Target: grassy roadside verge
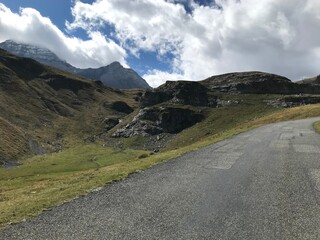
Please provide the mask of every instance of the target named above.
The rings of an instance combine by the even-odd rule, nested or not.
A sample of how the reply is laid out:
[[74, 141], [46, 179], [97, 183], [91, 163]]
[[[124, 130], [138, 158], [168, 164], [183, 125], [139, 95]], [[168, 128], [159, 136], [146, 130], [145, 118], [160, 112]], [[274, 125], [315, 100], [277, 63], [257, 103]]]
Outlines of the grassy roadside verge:
[[131, 173], [144, 170], [156, 164], [179, 156], [185, 153], [211, 144], [264, 124], [288, 120], [300, 119], [320, 116], [320, 104], [281, 110], [265, 116], [230, 126], [229, 129], [222, 131], [204, 138], [190, 145], [156, 154], [150, 154], [149, 152], [136, 150], [118, 150], [102, 147], [95, 145], [83, 145], [75, 147], [63, 152], [49, 155], [30, 158], [20, 167], [13, 169], [0, 169], [0, 227], [4, 227], [10, 223], [18, 222], [26, 218], [37, 215], [42, 211], [58, 205], [65, 201], [69, 201], [78, 196], [85, 194], [91, 190], [111, 182], [123, 179]]
[[316, 131], [320, 134], [320, 121], [315, 123], [313, 124], [315, 125], [313, 125]]

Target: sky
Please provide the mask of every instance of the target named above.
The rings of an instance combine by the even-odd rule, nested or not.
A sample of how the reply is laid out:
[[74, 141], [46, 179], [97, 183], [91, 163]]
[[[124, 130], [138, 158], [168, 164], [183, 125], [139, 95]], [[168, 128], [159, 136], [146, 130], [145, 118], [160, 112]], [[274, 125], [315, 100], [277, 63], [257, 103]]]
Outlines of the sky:
[[105, 66], [115, 61], [138, 72], [153, 88], [169, 80], [201, 80], [211, 76], [228, 72], [249, 71], [263, 71], [279, 74], [295, 80], [320, 74], [320, 0], [168, 0], [4, 0], [0, 0], [0, 42], [10, 39], [47, 48], [74, 66], [82, 68]]

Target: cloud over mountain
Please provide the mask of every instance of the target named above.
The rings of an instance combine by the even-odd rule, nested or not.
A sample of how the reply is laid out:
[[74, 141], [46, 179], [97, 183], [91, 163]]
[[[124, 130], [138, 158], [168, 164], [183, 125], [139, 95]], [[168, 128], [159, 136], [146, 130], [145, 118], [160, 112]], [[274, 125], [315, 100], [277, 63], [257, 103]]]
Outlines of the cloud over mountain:
[[[66, 22], [66, 27], [71, 34], [73, 30], [84, 29], [87, 33], [90, 40], [83, 40], [67, 36], [54, 26], [49, 19], [43, 17], [36, 11], [32, 9], [22, 9], [19, 14], [15, 14], [0, 4], [1, 20], [0, 36], [8, 35], [15, 36], [19, 35], [21, 39], [27, 37], [28, 41], [34, 41], [48, 48], [76, 66], [90, 64], [95, 66], [102, 65], [111, 60], [117, 60], [123, 63], [131, 56], [139, 57], [142, 52], [155, 52], [159, 58], [170, 62], [170, 67], [166, 70], [152, 69], [143, 76], [153, 87], [169, 79], [181, 78], [197, 80], [216, 74], [233, 71], [256, 70], [271, 72], [283, 75], [295, 80], [307, 76], [319, 74], [320, 70], [318, 63], [320, 59], [320, 34], [318, 30], [320, 26], [320, 2], [316, 0], [224, 0], [208, 1], [204, 4], [191, 0], [180, 1], [168, 0], [97, 0], [91, 4], [75, 1], [72, 11], [74, 19], [70, 22]], [[57, 43], [62, 45], [61, 49], [53, 49]], [[10, 24], [13, 19], [22, 24]]]
[[0, 3], [0, 40], [1, 42], [9, 39], [40, 46], [48, 49], [57, 54], [61, 59], [65, 60], [75, 66], [80, 67], [98, 67], [109, 64], [114, 61], [118, 61], [125, 65], [126, 65], [126, 53], [124, 49], [98, 31], [94, 31], [88, 32], [88, 40], [84, 40], [74, 37], [66, 35], [52, 23], [50, 19], [41, 15], [37, 10], [30, 8], [22, 8], [19, 13], [14, 13], [8, 8], [4, 4]]
[[[183, 76], [190, 79], [200, 79], [210, 75], [229, 71], [260, 70], [282, 74], [294, 79], [314, 74], [319, 72], [319, 68], [316, 64], [320, 57], [320, 34], [316, 31], [320, 26], [320, 3], [316, 0], [241, 0], [220, 0], [207, 6], [202, 6], [192, 1], [186, 1], [192, 12], [186, 11], [182, 4], [178, 4], [173, 1], [154, 1], [150, 0], [138, 1], [116, 0], [100, 0], [90, 5], [78, 1], [73, 8], [74, 22], [67, 24], [70, 29], [79, 27], [89, 30], [102, 24], [109, 24], [114, 27], [116, 36], [127, 50], [137, 53], [142, 50], [149, 51], [155, 51], [160, 55], [164, 55], [169, 52], [173, 53], [172, 66], [172, 76]], [[145, 76], [150, 81], [158, 76], [164, 75], [168, 76], [168, 73], [159, 74], [159, 71], [153, 70]]]

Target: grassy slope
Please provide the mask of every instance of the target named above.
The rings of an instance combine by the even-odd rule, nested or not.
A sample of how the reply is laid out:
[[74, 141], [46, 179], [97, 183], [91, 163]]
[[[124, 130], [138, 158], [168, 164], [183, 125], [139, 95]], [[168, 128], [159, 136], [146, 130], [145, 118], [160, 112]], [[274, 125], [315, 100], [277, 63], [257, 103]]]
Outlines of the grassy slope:
[[[38, 214], [42, 211], [86, 193], [92, 189], [102, 186], [107, 183], [127, 177], [130, 173], [143, 170], [155, 164], [178, 156], [189, 151], [194, 150], [263, 124], [280, 121], [320, 116], [320, 105], [311, 105], [290, 109], [278, 110], [268, 107], [262, 108], [261, 101], [246, 95], [247, 101], [242, 105], [231, 106], [218, 109], [214, 109], [207, 111], [208, 119], [202, 123], [182, 132], [167, 150], [157, 154], [150, 154], [146, 151], [132, 150], [117, 150], [94, 145], [80, 145], [70, 148], [64, 152], [30, 158], [22, 166], [12, 169], [0, 169], [0, 226], [4, 226], [11, 222], [17, 222], [25, 218]], [[191, 141], [190, 136], [194, 136]], [[217, 127], [221, 124], [221, 128]]]
[[[103, 120], [107, 117], [124, 118], [125, 114], [114, 111], [110, 108], [110, 104], [115, 101], [123, 101], [128, 103], [131, 107], [136, 107], [137, 103], [133, 98], [134, 92], [130, 91], [122, 92], [99, 86], [96, 82], [90, 81], [56, 69], [36, 63], [35, 61], [17, 57], [0, 50], [0, 166], [3, 161], [14, 160], [19, 160], [24, 157], [27, 157], [33, 154], [29, 147], [31, 141], [44, 148], [49, 151], [57, 151], [61, 145], [63, 149], [77, 145], [87, 138], [100, 133], [104, 130]], [[47, 82], [53, 82], [57, 88], [51, 87]]]
[[0, 150], [1, 154], [0, 158], [5, 159], [12, 159], [16, 157], [18, 157], [27, 153], [27, 148], [25, 138], [23, 131], [19, 128], [13, 125], [1, 117], [0, 118]]
[[[218, 108], [206, 108], [202, 110], [202, 114], [206, 115], [206, 119], [200, 123], [180, 133], [172, 142], [167, 148], [167, 150], [176, 149], [182, 147], [188, 146], [193, 143], [200, 141], [208, 136], [215, 136], [234, 128], [246, 122], [277, 111], [279, 110], [270, 106], [269, 106], [263, 101], [267, 99], [274, 99], [280, 96], [275, 95], [246, 95], [242, 94], [240, 95], [223, 95], [219, 96], [220, 99], [231, 100], [240, 102], [237, 104], [233, 104], [229, 106]], [[199, 110], [199, 108], [195, 108], [194, 110]]]

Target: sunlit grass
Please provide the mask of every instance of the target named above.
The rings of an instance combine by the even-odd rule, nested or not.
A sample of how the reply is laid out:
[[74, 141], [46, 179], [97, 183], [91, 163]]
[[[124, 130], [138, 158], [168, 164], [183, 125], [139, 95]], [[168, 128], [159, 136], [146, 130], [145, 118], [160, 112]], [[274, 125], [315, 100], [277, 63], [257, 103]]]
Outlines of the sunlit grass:
[[320, 134], [320, 121], [315, 123], [313, 124], [315, 125], [313, 125], [316, 131]]

